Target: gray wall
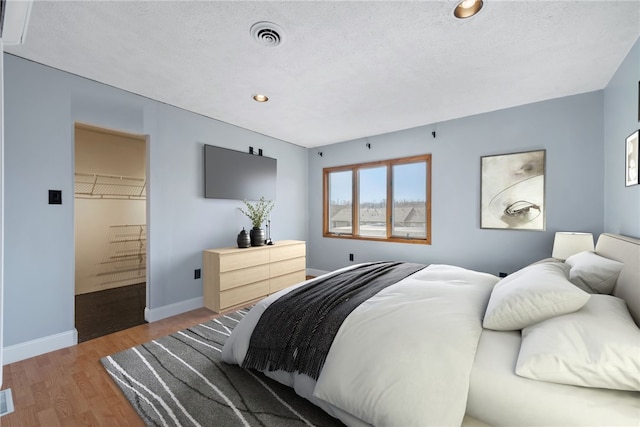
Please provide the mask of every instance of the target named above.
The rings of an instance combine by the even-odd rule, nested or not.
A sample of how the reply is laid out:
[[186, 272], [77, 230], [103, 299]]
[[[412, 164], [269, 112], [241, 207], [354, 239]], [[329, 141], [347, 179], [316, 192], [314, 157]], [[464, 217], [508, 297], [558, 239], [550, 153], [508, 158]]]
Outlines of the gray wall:
[[[4, 177], [4, 114], [3, 108], [4, 104], [4, 66], [3, 43], [0, 38], [0, 367], [3, 366], [3, 320], [4, 290], [4, 228], [4, 187], [3, 183]], [[0, 386], [2, 385], [3, 373], [3, 369], [0, 368]]]
[[193, 270], [201, 265], [201, 249], [235, 245], [237, 236], [242, 227], [251, 228], [251, 221], [237, 209], [244, 204], [240, 201], [203, 199], [203, 143], [247, 151], [249, 146], [262, 149], [265, 155], [278, 159], [277, 200], [271, 215], [273, 240], [294, 239], [307, 240], [306, 230], [307, 184], [306, 149], [279, 141], [236, 127], [212, 120], [184, 111], [158, 104], [154, 110], [145, 111], [145, 120], [150, 136], [149, 190], [150, 194], [149, 217], [149, 255], [152, 265], [149, 279], [153, 286], [150, 291], [151, 307], [156, 307], [191, 298], [202, 296], [202, 282], [193, 280]]
[[[320, 270], [330, 270], [349, 264], [348, 253], [354, 253], [356, 262], [384, 259], [403, 259], [425, 263], [447, 263], [494, 273], [511, 272], [532, 261], [550, 256], [555, 231], [584, 231], [599, 234], [603, 228], [603, 173], [602, 150], [603, 128], [603, 92], [599, 91], [586, 94], [547, 101], [368, 138], [372, 149], [366, 149], [364, 139], [320, 147], [309, 151], [310, 221], [308, 266]], [[322, 168], [346, 164], [415, 155], [432, 152], [432, 245], [423, 245], [344, 240], [322, 237]], [[546, 149], [546, 232], [480, 229], [480, 156], [535, 150]], [[318, 150], [324, 152], [322, 157], [317, 155]], [[430, 134], [436, 130], [436, 139]]]
[[625, 187], [624, 175], [625, 161], [625, 138], [640, 128], [638, 120], [638, 83], [640, 79], [640, 38], [635, 44], [609, 83], [604, 91], [604, 156], [605, 178], [605, 230], [609, 232], [628, 235], [640, 238], [640, 185]]
[[[276, 206], [272, 213], [273, 239], [307, 239], [307, 155], [305, 149], [88, 80], [5, 54], [5, 203], [6, 211], [5, 256], [4, 345], [8, 346], [74, 330], [74, 266], [73, 123], [77, 121], [127, 132], [149, 135], [148, 152], [148, 255], [150, 260], [148, 308], [155, 309], [202, 297], [202, 280], [193, 280], [193, 269], [201, 267], [201, 250], [212, 247], [233, 246], [240, 228], [250, 226], [249, 220], [237, 210], [243, 204], [238, 201], [203, 199], [202, 145], [206, 143], [245, 151], [251, 145], [278, 159], [278, 182]], [[63, 190], [63, 205], [47, 205], [47, 189]]]
[[[5, 54], [4, 72], [5, 130], [5, 196], [5, 259], [4, 342], [5, 346], [69, 331], [74, 328], [74, 232], [72, 195], [73, 191], [73, 144], [70, 94], [66, 88], [70, 81], [68, 77], [59, 73], [49, 73], [43, 68]], [[62, 190], [62, 205], [48, 205], [48, 189]]]

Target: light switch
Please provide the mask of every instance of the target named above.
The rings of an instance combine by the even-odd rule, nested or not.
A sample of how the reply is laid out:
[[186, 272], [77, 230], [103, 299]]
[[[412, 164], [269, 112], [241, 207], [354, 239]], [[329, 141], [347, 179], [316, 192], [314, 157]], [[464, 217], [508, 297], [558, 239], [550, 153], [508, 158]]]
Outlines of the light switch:
[[62, 201], [61, 190], [49, 190], [49, 204], [62, 204]]

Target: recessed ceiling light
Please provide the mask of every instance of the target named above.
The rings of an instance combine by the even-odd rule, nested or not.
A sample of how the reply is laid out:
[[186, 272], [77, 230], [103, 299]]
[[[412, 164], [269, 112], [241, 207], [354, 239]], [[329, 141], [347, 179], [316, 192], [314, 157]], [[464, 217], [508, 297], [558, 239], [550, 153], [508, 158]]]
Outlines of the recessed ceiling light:
[[267, 102], [269, 99], [266, 95], [262, 94], [256, 94], [252, 97], [255, 101], [263, 103], [263, 102]]
[[454, 15], [456, 18], [463, 19], [471, 17], [478, 13], [482, 9], [483, 5], [483, 0], [461, 0], [458, 4], [454, 10]]

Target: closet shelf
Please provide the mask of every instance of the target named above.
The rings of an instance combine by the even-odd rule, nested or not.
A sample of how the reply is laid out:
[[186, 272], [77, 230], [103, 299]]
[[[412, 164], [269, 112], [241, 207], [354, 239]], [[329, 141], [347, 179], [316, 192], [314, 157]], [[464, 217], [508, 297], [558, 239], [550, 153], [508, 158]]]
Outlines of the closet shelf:
[[112, 259], [107, 261], [103, 261], [99, 262], [99, 265], [105, 265], [119, 263], [120, 265], [125, 261], [130, 261], [143, 264], [147, 258], [144, 255], [141, 257], [137, 255], [133, 256], [132, 254], [132, 256], [120, 257], [121, 258], [116, 257], [112, 257]]
[[[97, 273], [98, 278], [99, 277], [104, 276], [113, 276], [114, 274], [131, 273], [140, 273], [141, 271], [145, 271], [146, 269], [145, 267], [137, 268], [133, 267], [131, 268], [125, 269], [121, 269], [115, 272], [111, 271], [112, 272], [107, 272]], [[104, 284], [108, 284], [116, 282], [120, 280], [111, 280], [113, 281], [102, 283]], [[129, 279], [129, 277], [126, 278]]]
[[113, 255], [110, 257], [110, 261], [105, 261], [102, 263], [107, 262], [116, 262], [124, 260], [141, 260], [144, 256], [144, 254], [140, 254], [132, 251], [128, 253], [117, 254], [119, 255]]
[[146, 199], [146, 180], [143, 178], [98, 174], [80, 173], [75, 173], [75, 198], [123, 199], [142, 200]]
[[137, 242], [146, 242], [146, 238], [142, 237], [144, 238], [137, 238], [127, 239], [115, 240], [110, 243], [118, 243]]
[[100, 285], [109, 285], [120, 282], [142, 281], [146, 281], [146, 225], [142, 224], [132, 224], [128, 225], [113, 225], [109, 227], [109, 234], [107, 247], [99, 264], [99, 271], [97, 275], [100, 279]]

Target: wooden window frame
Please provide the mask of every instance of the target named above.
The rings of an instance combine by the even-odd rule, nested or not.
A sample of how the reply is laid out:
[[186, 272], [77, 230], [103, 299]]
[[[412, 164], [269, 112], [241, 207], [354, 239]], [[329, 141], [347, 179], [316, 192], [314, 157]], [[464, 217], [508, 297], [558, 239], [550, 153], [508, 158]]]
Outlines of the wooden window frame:
[[[418, 244], [431, 245], [431, 154], [422, 155], [400, 158], [364, 163], [353, 164], [334, 167], [323, 168], [323, 237], [356, 240]], [[392, 235], [393, 226], [393, 187], [392, 183], [393, 165], [426, 162], [426, 178], [425, 218], [426, 238], [405, 238]], [[358, 234], [359, 226], [359, 217], [358, 170], [381, 166], [387, 166], [387, 173], [386, 192], [387, 196], [386, 211], [386, 237], [378, 237], [362, 236]], [[333, 233], [329, 231], [329, 209], [330, 205], [329, 194], [329, 176], [332, 172], [352, 171], [352, 234]]]

